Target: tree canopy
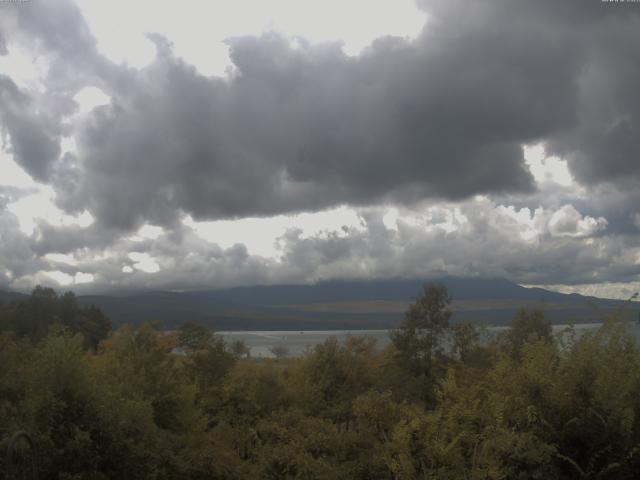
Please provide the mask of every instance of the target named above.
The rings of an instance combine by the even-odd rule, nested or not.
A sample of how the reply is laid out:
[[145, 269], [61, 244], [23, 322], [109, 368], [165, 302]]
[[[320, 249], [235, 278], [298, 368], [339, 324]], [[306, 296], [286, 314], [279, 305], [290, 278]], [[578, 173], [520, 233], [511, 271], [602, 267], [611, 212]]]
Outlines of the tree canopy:
[[[32, 435], [38, 454], [41, 478], [74, 479], [427, 479], [631, 479], [640, 476], [640, 346], [625, 324], [615, 320], [582, 334], [571, 329], [556, 338], [542, 311], [522, 311], [516, 316], [512, 329], [494, 338], [481, 337], [472, 325], [450, 325], [450, 297], [441, 286], [427, 285], [414, 304], [410, 306], [389, 347], [380, 350], [370, 338], [353, 336], [342, 344], [332, 337], [300, 358], [248, 359], [244, 347], [227, 345], [211, 330], [188, 322], [177, 332], [165, 332], [150, 324], [111, 331], [95, 343], [87, 340], [90, 329], [82, 323], [91, 310], [77, 305], [73, 296], [38, 289], [26, 303], [3, 306], [0, 343], [0, 454], [13, 432], [26, 429]], [[3, 470], [5, 455], [0, 455], [0, 474]]]

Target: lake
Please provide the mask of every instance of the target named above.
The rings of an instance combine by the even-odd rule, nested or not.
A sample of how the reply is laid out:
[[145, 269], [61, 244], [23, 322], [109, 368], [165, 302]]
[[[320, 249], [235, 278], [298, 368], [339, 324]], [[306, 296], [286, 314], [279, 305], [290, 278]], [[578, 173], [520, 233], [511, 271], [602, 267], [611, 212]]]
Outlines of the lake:
[[[350, 331], [340, 330], [328, 330], [324, 331], [223, 331], [215, 332], [227, 342], [242, 340], [249, 347], [251, 358], [274, 358], [270, 349], [277, 346], [284, 346], [288, 351], [288, 356], [302, 356], [306, 350], [324, 342], [328, 337], [335, 337], [341, 342], [345, 341], [349, 336], [365, 336], [375, 338], [378, 348], [382, 349], [390, 343], [389, 330], [354, 330]], [[574, 327], [578, 335], [591, 329], [598, 328], [602, 323], [585, 323], [583, 324], [575, 324]], [[499, 326], [501, 327], [487, 327], [486, 331], [489, 336], [498, 334], [509, 327]], [[634, 323], [630, 326], [635, 336], [640, 339], [640, 326]], [[558, 333], [567, 328], [569, 325], [553, 325], [553, 332]]]

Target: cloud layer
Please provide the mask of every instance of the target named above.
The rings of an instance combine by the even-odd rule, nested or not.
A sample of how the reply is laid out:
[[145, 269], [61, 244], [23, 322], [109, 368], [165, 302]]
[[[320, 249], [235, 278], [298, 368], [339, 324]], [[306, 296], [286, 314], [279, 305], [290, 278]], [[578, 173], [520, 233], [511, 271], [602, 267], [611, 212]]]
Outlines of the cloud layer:
[[[180, 288], [208, 285], [310, 280], [344, 276], [409, 276], [437, 272], [502, 275], [527, 283], [584, 283], [637, 280], [636, 253], [639, 222], [635, 205], [640, 177], [640, 98], [636, 91], [640, 74], [640, 6], [593, 1], [421, 1], [430, 18], [418, 38], [380, 37], [358, 56], [347, 56], [338, 44], [313, 44], [274, 33], [228, 39], [233, 71], [226, 77], [207, 77], [172, 52], [171, 41], [160, 34], [149, 34], [157, 49], [156, 59], [142, 70], [115, 64], [99, 53], [97, 43], [77, 6], [68, 0], [0, 6], [0, 55], [23, 49], [46, 60], [47, 70], [40, 88], [21, 84], [8, 72], [0, 72], [0, 124], [6, 149], [31, 177], [54, 188], [57, 206], [71, 216], [86, 211], [96, 220], [90, 227], [58, 226], [41, 221], [34, 236], [17, 240], [16, 220], [4, 209], [3, 253], [0, 257], [6, 284], [33, 280], [9, 260], [9, 249], [18, 249], [32, 276], [43, 269], [94, 275], [96, 285], [134, 284]], [[360, 212], [364, 228], [305, 238], [293, 228], [280, 238], [281, 258], [266, 259], [252, 255], [242, 246], [225, 249], [201, 239], [184, 224], [186, 215], [198, 221], [323, 211], [344, 204]], [[467, 221], [450, 231], [433, 224], [384, 226], [371, 211], [384, 211], [383, 205], [396, 205], [420, 216], [425, 206], [444, 205], [442, 211], [460, 210]], [[567, 187], [536, 181], [525, 160], [524, 145], [543, 144], [547, 153], [566, 160], [576, 183]], [[84, 87], [97, 87], [109, 97], [109, 103], [80, 115], [75, 97]], [[167, 234], [140, 247], [125, 239], [145, 224], [161, 225]], [[132, 249], [156, 258], [161, 270], [151, 275], [129, 266]], [[43, 260], [50, 252], [84, 256], [83, 271]], [[71, 137], [77, 148], [65, 152], [60, 144]], [[99, 250], [109, 251], [108, 261], [91, 260]]]

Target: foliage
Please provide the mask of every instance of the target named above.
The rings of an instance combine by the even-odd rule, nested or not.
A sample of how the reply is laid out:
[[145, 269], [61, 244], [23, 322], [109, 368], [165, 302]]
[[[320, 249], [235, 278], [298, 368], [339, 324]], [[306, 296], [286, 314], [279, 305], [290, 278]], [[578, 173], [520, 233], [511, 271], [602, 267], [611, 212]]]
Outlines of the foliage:
[[269, 351], [277, 358], [283, 358], [288, 356], [289, 354], [289, 348], [284, 345], [275, 345], [270, 347], [269, 346]]
[[111, 324], [108, 318], [95, 306], [82, 306], [78, 304], [76, 297], [71, 291], [59, 296], [53, 289], [37, 286], [27, 300], [13, 302], [6, 305], [0, 305], [0, 331], [13, 331], [17, 336], [28, 338], [35, 342], [46, 337], [50, 328], [57, 324], [61, 325], [76, 333], [80, 333], [84, 338], [85, 345], [94, 348], [106, 337], [111, 329]]
[[519, 358], [522, 347], [526, 344], [538, 340], [548, 342], [552, 340], [552, 331], [550, 322], [544, 316], [544, 312], [538, 308], [532, 309], [521, 309], [514, 318], [510, 329], [505, 336], [507, 347], [513, 357]]
[[433, 404], [436, 372], [434, 366], [434, 356], [441, 353], [443, 340], [449, 328], [449, 319], [452, 313], [449, 308], [451, 298], [442, 284], [425, 284], [422, 293], [406, 312], [404, 321], [397, 330], [391, 332], [391, 339], [395, 349], [395, 361], [402, 371], [409, 374], [414, 379], [406, 379], [408, 385], [415, 385], [415, 396], [427, 405]]
[[[39, 291], [25, 305], [9, 305], [10, 321], [4, 315], [0, 337], [0, 448], [6, 447], [8, 434], [23, 429], [32, 433], [39, 451], [41, 478], [52, 479], [410, 479], [631, 479], [640, 476], [640, 347], [624, 323], [616, 319], [583, 335], [569, 330], [558, 343], [541, 311], [521, 311], [514, 320], [513, 328], [495, 340], [482, 340], [473, 325], [449, 325], [449, 296], [440, 286], [427, 286], [394, 334], [394, 343], [382, 352], [370, 338], [351, 337], [343, 344], [332, 338], [310, 350], [303, 358], [246, 359], [246, 346], [228, 346], [209, 329], [188, 322], [177, 332], [164, 332], [149, 324], [136, 328], [125, 326], [107, 335], [95, 349], [83, 330], [64, 312], [85, 311], [69, 297]], [[26, 326], [14, 325], [16, 310], [27, 322]]]

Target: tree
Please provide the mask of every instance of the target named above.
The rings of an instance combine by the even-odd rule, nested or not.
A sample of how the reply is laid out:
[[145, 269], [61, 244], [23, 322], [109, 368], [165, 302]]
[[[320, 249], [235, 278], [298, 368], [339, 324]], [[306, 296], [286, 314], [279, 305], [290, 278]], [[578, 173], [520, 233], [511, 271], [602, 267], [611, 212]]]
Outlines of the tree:
[[78, 310], [75, 314], [76, 316], [70, 326], [76, 331], [80, 333], [84, 336], [86, 345], [93, 349], [96, 349], [100, 341], [106, 339], [111, 329], [111, 321], [101, 311], [98, 307], [91, 305]]
[[352, 414], [352, 403], [355, 398], [368, 390], [372, 387], [377, 374], [371, 366], [375, 351], [375, 339], [354, 336], [349, 338], [341, 345], [335, 337], [330, 337], [322, 344], [316, 345], [312, 351], [302, 362], [299, 369], [293, 375], [295, 384], [297, 376], [299, 388], [294, 395], [301, 407], [317, 416], [331, 419], [335, 424], [343, 424], [348, 429]]
[[542, 310], [538, 308], [530, 309], [521, 308], [511, 323], [511, 328], [506, 335], [507, 347], [510, 353], [514, 358], [518, 358], [522, 349], [525, 344], [541, 340], [547, 342], [552, 341], [552, 330], [550, 322], [546, 319]]
[[84, 347], [96, 348], [100, 341], [106, 339], [111, 329], [111, 321], [95, 305], [80, 306], [74, 293], [69, 291], [60, 296], [52, 289], [36, 286], [31, 295], [28, 299], [14, 302], [1, 310], [0, 317], [0, 330], [10, 330], [20, 337], [27, 337], [34, 341], [39, 341], [45, 338], [52, 326], [58, 324], [63, 326], [75, 333], [81, 333], [84, 338]]
[[411, 375], [417, 378], [420, 391], [419, 395], [428, 403], [432, 400], [433, 366], [433, 355], [441, 351], [442, 341], [449, 327], [449, 319], [452, 313], [449, 307], [451, 299], [445, 286], [441, 284], [425, 284], [421, 294], [405, 313], [405, 319], [398, 329], [391, 332], [391, 339], [396, 351], [396, 362], [400, 367]]
[[440, 284], [425, 284], [423, 291], [414, 304], [412, 304], [406, 312], [404, 321], [398, 329], [391, 332], [391, 339], [400, 356], [417, 373], [428, 370], [431, 364], [432, 354], [441, 347], [441, 341], [449, 325], [448, 321], [452, 313], [449, 308], [451, 299], [445, 286]]
[[185, 367], [191, 379], [195, 381], [200, 390], [204, 391], [217, 384], [233, 365], [235, 360], [234, 355], [227, 350], [223, 339], [215, 334], [212, 330], [194, 322], [188, 321], [181, 326], [177, 339], [178, 346], [183, 348], [186, 354]]
[[467, 361], [471, 352], [477, 345], [480, 334], [475, 326], [470, 323], [466, 322], [457, 324], [452, 327], [453, 339], [453, 349], [463, 363]]
[[289, 349], [287, 346], [283, 345], [276, 345], [269, 347], [269, 349], [270, 353], [274, 355], [278, 359], [286, 357], [289, 355]]
[[181, 325], [177, 338], [178, 346], [184, 348], [186, 352], [201, 350], [207, 348], [213, 340], [214, 335], [212, 331], [204, 326], [192, 321], [187, 321]]
[[244, 358], [242, 357], [250, 358], [250, 347], [246, 345], [246, 343], [242, 340], [239, 339], [232, 342], [229, 346], [229, 350], [235, 358]]

